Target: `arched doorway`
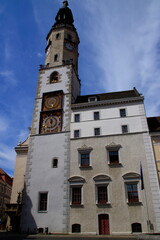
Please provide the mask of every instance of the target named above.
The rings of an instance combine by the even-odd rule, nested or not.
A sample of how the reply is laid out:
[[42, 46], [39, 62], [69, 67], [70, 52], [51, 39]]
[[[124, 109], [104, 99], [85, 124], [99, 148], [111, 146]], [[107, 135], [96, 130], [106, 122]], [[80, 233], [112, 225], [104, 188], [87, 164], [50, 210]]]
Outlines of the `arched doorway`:
[[99, 222], [99, 234], [102, 235], [109, 235], [110, 234], [109, 219], [109, 215], [107, 214], [100, 214], [98, 218]]

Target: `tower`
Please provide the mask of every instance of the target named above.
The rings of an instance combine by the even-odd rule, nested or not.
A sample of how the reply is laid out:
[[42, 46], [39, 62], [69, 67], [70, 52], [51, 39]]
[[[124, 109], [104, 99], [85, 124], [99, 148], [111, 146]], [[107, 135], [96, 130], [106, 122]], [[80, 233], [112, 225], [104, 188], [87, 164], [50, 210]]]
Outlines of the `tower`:
[[79, 38], [73, 23], [74, 21], [71, 11], [68, 6], [68, 2], [64, 1], [62, 6], [59, 10], [55, 19], [55, 22], [47, 36], [46, 58], [45, 65], [40, 65], [36, 96], [31, 130], [30, 139], [26, 169], [24, 193], [24, 204], [21, 221], [21, 231], [36, 232], [38, 228], [47, 228], [51, 232], [68, 232], [69, 198], [68, 180], [69, 174], [70, 144], [70, 123], [71, 105], [80, 93], [80, 82], [78, 78], [78, 50]]

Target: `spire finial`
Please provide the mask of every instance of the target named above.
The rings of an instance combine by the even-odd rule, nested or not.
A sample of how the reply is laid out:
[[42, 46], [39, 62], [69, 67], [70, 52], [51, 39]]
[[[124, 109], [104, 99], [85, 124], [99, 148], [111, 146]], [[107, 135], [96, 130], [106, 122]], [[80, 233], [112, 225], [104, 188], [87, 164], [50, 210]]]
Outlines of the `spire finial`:
[[68, 2], [69, 1], [63, 1], [63, 6], [66, 7], [69, 5]]

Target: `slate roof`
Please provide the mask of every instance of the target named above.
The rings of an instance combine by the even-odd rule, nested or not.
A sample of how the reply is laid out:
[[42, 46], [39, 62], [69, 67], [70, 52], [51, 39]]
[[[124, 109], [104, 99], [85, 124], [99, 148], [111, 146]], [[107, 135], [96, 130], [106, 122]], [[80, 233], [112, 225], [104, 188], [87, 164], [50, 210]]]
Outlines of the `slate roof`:
[[97, 99], [97, 101], [112, 100], [120, 99], [141, 97], [142, 95], [135, 89], [137, 88], [133, 88], [133, 90], [122, 91], [118, 92], [111, 92], [107, 93], [97, 94], [88, 95], [78, 96], [75, 102], [75, 104], [88, 102], [88, 99], [91, 97], [96, 97]]
[[160, 132], [160, 116], [156, 116], [158, 117], [148, 117], [147, 120], [150, 133], [151, 132]]

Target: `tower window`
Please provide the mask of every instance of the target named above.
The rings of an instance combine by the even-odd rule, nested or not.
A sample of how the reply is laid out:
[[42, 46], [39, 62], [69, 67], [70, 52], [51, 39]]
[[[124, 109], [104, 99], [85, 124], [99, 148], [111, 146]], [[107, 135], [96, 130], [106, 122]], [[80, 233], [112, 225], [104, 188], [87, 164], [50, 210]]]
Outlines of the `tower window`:
[[56, 36], [56, 40], [60, 39], [60, 33], [57, 33]]
[[72, 40], [72, 37], [69, 33], [67, 36], [68, 40]]
[[53, 83], [58, 82], [59, 78], [59, 73], [56, 71], [55, 71], [51, 73], [50, 78], [50, 83]]
[[58, 54], [54, 55], [54, 61], [57, 62], [58, 60]]
[[56, 157], [54, 160], [53, 158], [52, 166], [53, 168], [57, 168], [58, 166], [58, 159]]
[[42, 192], [44, 193], [39, 193], [39, 211], [47, 211], [47, 205], [48, 193], [46, 192]]

